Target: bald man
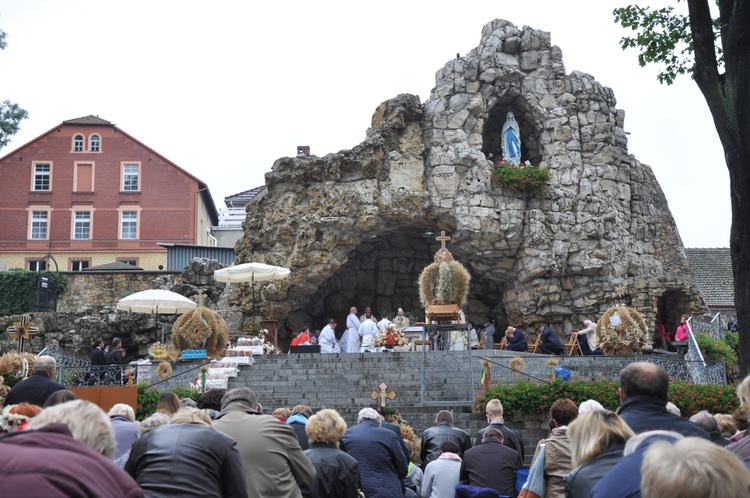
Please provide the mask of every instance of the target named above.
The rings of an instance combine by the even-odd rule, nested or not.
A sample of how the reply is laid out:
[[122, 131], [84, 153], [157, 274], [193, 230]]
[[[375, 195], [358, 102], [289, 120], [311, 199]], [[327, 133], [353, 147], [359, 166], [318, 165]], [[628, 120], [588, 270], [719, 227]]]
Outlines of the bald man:
[[56, 372], [56, 362], [54, 358], [50, 356], [39, 356], [34, 363], [34, 374], [16, 384], [11, 390], [4, 401], [4, 406], [18, 404], [22, 402], [26, 402], [40, 406], [44, 405], [47, 399], [54, 392], [65, 389], [65, 387], [53, 380]]

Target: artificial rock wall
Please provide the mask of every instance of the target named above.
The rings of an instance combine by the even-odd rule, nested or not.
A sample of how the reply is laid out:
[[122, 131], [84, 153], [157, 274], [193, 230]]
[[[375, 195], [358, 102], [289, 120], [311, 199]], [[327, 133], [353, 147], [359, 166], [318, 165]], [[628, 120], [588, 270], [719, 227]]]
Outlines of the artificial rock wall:
[[[364, 142], [351, 149], [321, 157], [280, 158], [266, 176], [268, 195], [249, 207], [244, 236], [235, 247], [239, 262], [259, 261], [291, 268], [291, 278], [256, 289], [255, 315], [278, 320], [289, 332], [304, 324], [321, 327], [330, 315], [342, 323], [350, 305], [371, 305], [376, 312], [393, 312], [400, 306], [415, 318], [422, 318], [416, 286], [417, 277], [439, 246], [434, 234], [444, 229], [451, 237], [448, 247], [473, 275], [466, 315], [478, 322], [488, 313], [501, 323], [525, 327], [548, 323], [566, 331], [579, 327], [582, 319], [597, 319], [607, 308], [617, 286], [624, 286], [633, 297], [633, 304], [651, 321], [678, 313], [698, 313], [705, 309], [687, 263], [679, 234], [663, 193], [650, 167], [628, 154], [623, 110], [617, 109], [613, 91], [585, 73], [565, 71], [560, 48], [550, 45], [550, 34], [497, 19], [483, 27], [480, 45], [466, 55], [450, 60], [436, 75], [436, 85], [423, 105], [415, 95], [401, 95], [378, 106]], [[500, 131], [508, 111], [513, 111], [521, 129], [522, 159], [552, 172], [547, 191], [531, 198], [491, 186], [488, 180], [488, 157], [498, 152]], [[245, 285], [232, 291], [231, 300], [249, 315], [253, 298]]]

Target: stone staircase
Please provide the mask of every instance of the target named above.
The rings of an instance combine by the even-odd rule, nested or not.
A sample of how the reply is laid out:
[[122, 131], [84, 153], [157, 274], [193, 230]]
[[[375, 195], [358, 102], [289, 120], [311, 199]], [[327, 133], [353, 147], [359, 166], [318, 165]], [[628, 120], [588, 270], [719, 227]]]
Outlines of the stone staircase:
[[[435, 351], [423, 356], [421, 352], [401, 353], [329, 354], [297, 354], [256, 356], [254, 365], [242, 365], [238, 376], [229, 380], [229, 388], [248, 387], [254, 390], [266, 414], [278, 407], [292, 407], [298, 404], [308, 405], [315, 411], [324, 408], [335, 408], [350, 426], [354, 424], [359, 410], [375, 401], [370, 397], [373, 391], [380, 391], [379, 385], [384, 381], [388, 386], [386, 392], [396, 392], [395, 400], [387, 399], [385, 404], [398, 408], [402, 416], [418, 435], [426, 428], [432, 426], [436, 414], [439, 410], [446, 409], [453, 411], [456, 425], [470, 433], [473, 441], [478, 431], [487, 424], [483, 413], [474, 414], [471, 410], [475, 392], [471, 390], [471, 373], [474, 378], [474, 388], [479, 391], [482, 359], [486, 354], [498, 361], [508, 360], [508, 353], [499, 351], [475, 351], [472, 355]], [[546, 433], [538, 423], [536, 427], [523, 430], [524, 442], [533, 455], [533, 447]], [[426, 380], [422, 397], [422, 373], [423, 367]], [[501, 380], [504, 373], [499, 370], [493, 379]], [[509, 421], [508, 425], [517, 429], [522, 429]], [[530, 355], [541, 359], [541, 355]]]

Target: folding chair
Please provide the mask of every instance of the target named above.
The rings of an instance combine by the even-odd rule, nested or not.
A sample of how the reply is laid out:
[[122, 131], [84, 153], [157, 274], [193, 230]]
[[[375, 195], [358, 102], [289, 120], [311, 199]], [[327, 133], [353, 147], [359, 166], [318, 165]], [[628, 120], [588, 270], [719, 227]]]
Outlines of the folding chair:
[[583, 352], [580, 345], [579, 340], [579, 332], [573, 332], [570, 337], [568, 341], [564, 346], [564, 354], [567, 354], [569, 356], [578, 355], [583, 356]]
[[507, 349], [507, 337], [503, 337], [501, 341], [500, 342], [493, 345], [493, 349], [503, 350]]
[[541, 334], [539, 333], [534, 343], [528, 346], [527, 351], [532, 353], [536, 353], [541, 343]]

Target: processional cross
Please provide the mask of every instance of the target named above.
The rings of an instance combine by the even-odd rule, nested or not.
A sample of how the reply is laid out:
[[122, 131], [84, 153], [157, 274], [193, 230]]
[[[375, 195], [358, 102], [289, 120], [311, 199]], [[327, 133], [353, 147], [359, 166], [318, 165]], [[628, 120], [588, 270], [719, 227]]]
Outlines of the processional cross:
[[451, 237], [445, 235], [445, 231], [441, 231], [441, 235], [435, 239], [441, 242], [441, 249], [444, 250], [446, 249], [446, 242], [452, 239], [451, 238]]
[[204, 303], [207, 296], [204, 294], [203, 289], [199, 289], [198, 293], [195, 295], [195, 299], [197, 302], [198, 306], [204, 306]]
[[20, 354], [24, 352], [26, 341], [38, 332], [38, 328], [34, 327], [28, 314], [23, 314], [21, 318], [20, 322], [16, 322], [11, 326], [7, 328], [7, 332], [12, 333], [14, 340], [18, 340], [18, 347], [17, 352]]
[[382, 382], [377, 386], [380, 388], [380, 392], [373, 390], [370, 394], [371, 399], [375, 400], [379, 398], [379, 402], [382, 407], [386, 407], [386, 399], [394, 400], [397, 394], [392, 390], [390, 392], [386, 392], [389, 384]]

